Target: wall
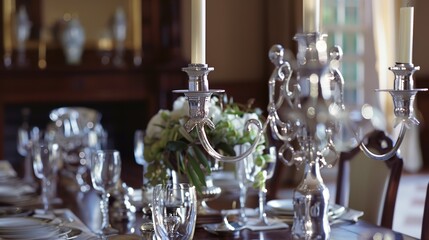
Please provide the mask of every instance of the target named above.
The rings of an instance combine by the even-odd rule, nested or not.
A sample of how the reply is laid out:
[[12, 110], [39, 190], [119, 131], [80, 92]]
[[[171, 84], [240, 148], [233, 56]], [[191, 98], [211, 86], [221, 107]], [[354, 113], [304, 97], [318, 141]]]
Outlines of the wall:
[[[269, 48], [272, 44], [277, 43], [283, 37], [277, 37], [278, 35], [282, 36], [286, 39], [283, 29], [288, 30], [282, 27], [278, 33], [272, 33], [280, 29], [273, 29], [273, 26], [284, 26], [288, 23], [286, 19], [289, 15], [282, 11], [283, 6], [285, 11], [292, 1], [285, 1], [273, 0], [268, 3], [264, 1], [234, 0], [215, 0], [217, 1], [207, 0], [207, 63], [216, 69], [209, 76], [210, 82], [220, 82], [263, 81], [268, 78], [267, 69], [267, 65], [269, 61], [267, 56]], [[182, 16], [183, 20], [182, 31], [183, 54], [186, 59], [190, 59], [190, 0], [182, 0]], [[278, 39], [271, 44], [268, 39]], [[274, 11], [278, 11], [274, 14], [269, 14]]]
[[429, 9], [429, 1], [415, 1], [414, 32], [413, 58], [413, 62], [417, 65], [421, 67], [420, 71], [416, 72], [417, 80], [418, 82], [418, 76], [424, 76], [427, 78], [429, 75], [429, 60], [428, 62], [429, 50], [428, 41], [429, 37], [429, 33], [427, 25], [429, 19], [427, 10]]

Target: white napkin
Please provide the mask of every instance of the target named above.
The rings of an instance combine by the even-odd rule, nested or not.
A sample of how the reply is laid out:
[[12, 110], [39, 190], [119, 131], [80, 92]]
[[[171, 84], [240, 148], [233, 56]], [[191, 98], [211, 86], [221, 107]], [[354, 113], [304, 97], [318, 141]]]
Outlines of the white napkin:
[[286, 228], [290, 227], [289, 226], [289, 225], [285, 223], [278, 219], [268, 218], [267, 218], [269, 225], [267, 226], [260, 226], [254, 225], [260, 220], [257, 218], [249, 218], [248, 221], [244, 227], [249, 229], [253, 231], [270, 230]]

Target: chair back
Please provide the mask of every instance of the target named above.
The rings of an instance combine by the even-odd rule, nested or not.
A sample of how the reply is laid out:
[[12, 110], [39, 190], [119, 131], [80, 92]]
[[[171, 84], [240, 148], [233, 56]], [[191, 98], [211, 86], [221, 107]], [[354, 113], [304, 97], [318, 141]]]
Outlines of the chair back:
[[[337, 183], [336, 197], [335, 202], [342, 205], [365, 212], [362, 219], [371, 223], [388, 228], [392, 228], [396, 200], [403, 164], [403, 160], [396, 155], [385, 161], [380, 161], [374, 160], [368, 157], [357, 147], [351, 151], [340, 155]], [[374, 131], [368, 136], [366, 146], [374, 152], [383, 153], [392, 148], [392, 140], [381, 131]]]
[[421, 235], [421, 239], [424, 240], [428, 240], [429, 238], [429, 182], [428, 184], [426, 194], [423, 217]]

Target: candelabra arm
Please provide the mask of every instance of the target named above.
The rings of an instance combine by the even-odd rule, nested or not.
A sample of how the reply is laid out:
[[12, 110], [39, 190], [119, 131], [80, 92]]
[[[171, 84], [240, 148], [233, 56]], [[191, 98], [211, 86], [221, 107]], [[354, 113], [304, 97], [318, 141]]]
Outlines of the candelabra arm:
[[389, 152], [382, 154], [377, 154], [370, 151], [362, 141], [360, 144], [360, 148], [364, 153], [367, 156], [375, 160], [380, 160], [382, 161], [387, 160], [394, 156], [397, 152], [405, 136], [407, 128], [405, 123], [404, 122], [401, 126], [401, 129], [397, 140], [394, 146], [389, 151]]
[[217, 160], [225, 162], [234, 162], [239, 161], [247, 157], [254, 152], [260, 141], [263, 136], [269, 122], [270, 122], [270, 118], [268, 118], [261, 127], [260, 122], [255, 119], [251, 119], [246, 124], [247, 130], [249, 130], [250, 124], [255, 125], [258, 129], [258, 133], [251, 146], [244, 152], [237, 156], [225, 156], [217, 152], [211, 145], [208, 139], [205, 129], [204, 123], [198, 123], [196, 126], [198, 137], [203, 147], [209, 155]]
[[173, 92], [182, 93], [187, 97], [189, 105], [189, 119], [184, 128], [189, 132], [196, 128], [198, 138], [206, 152], [215, 159], [224, 162], [233, 162], [241, 160], [253, 153], [263, 136], [268, 124], [271, 120], [270, 116], [268, 117], [263, 125], [256, 119], [249, 119], [244, 126], [247, 131], [251, 131], [251, 127], [255, 127], [257, 130], [257, 135], [249, 149], [248, 149], [243, 153], [238, 156], [225, 156], [216, 151], [211, 145], [209, 141], [205, 130], [206, 126], [212, 129], [216, 128], [214, 124], [210, 119], [209, 114], [210, 99], [213, 93], [221, 93], [225, 90], [217, 90], [209, 89], [209, 86], [207, 76], [210, 71], [214, 70], [206, 64], [190, 64], [182, 70], [187, 73], [189, 78], [188, 83], [188, 90], [175, 90]]

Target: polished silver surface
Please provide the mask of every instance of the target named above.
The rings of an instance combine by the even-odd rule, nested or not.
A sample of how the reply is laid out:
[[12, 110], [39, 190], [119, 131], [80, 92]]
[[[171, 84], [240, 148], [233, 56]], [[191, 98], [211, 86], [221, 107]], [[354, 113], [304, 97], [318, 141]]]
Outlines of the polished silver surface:
[[327, 210], [329, 194], [318, 169], [324, 166], [331, 167], [335, 165], [339, 157], [339, 152], [343, 150], [339, 143], [343, 142], [342, 136], [347, 131], [361, 148], [364, 153], [375, 160], [386, 160], [396, 153], [405, 135], [407, 129], [411, 124], [420, 124], [414, 115], [413, 103], [416, 93], [428, 89], [415, 89], [412, 75], [419, 68], [410, 63], [397, 63], [395, 67], [389, 68], [395, 73], [394, 90], [378, 90], [388, 92], [392, 95], [396, 120], [395, 127], [401, 124], [401, 129], [395, 145], [389, 152], [381, 155], [371, 152], [364, 144], [363, 139], [359, 139], [358, 132], [362, 127], [358, 122], [354, 123], [351, 118], [351, 112], [346, 109], [343, 99], [344, 95], [344, 79], [340, 70], [340, 63], [343, 54], [341, 49], [338, 45], [328, 49], [326, 41], [327, 35], [319, 32], [297, 33], [294, 38], [298, 44], [298, 52], [295, 59], [291, 54], [280, 45], [274, 45], [270, 50], [268, 55], [270, 60], [274, 65], [274, 69], [268, 80], [269, 102], [267, 107], [268, 115], [264, 123], [254, 120], [249, 121], [245, 127], [255, 125], [259, 131], [258, 136], [248, 150], [235, 157], [228, 157], [222, 155], [212, 148], [205, 132], [205, 127], [215, 128], [213, 122], [208, 118], [210, 98], [214, 92], [224, 90], [210, 90], [207, 75], [213, 69], [204, 64], [192, 64], [183, 69], [189, 75], [188, 90], [181, 90], [177, 91], [185, 94], [189, 101], [190, 120], [185, 125], [187, 132], [196, 129], [198, 137], [202, 145], [209, 155], [220, 161], [238, 161], [244, 159], [252, 153], [269, 125], [274, 139], [283, 142], [278, 151], [278, 156], [287, 166], [295, 165], [306, 169], [305, 175], [294, 193], [294, 220], [292, 231], [295, 237], [301, 239], [328, 239], [330, 235]]
[[196, 129], [198, 138], [200, 140], [201, 144], [207, 153], [216, 160], [223, 161], [239, 161], [250, 155], [255, 149], [263, 135], [268, 124], [268, 120], [262, 125], [258, 119], [250, 119], [246, 124], [245, 129], [250, 131], [250, 127], [254, 127], [258, 129], [259, 133], [250, 148], [241, 155], [235, 156], [225, 156], [215, 150], [212, 146], [208, 139], [205, 129], [206, 126], [212, 129], [215, 127], [213, 123], [208, 116], [209, 114], [210, 99], [213, 93], [217, 93], [224, 92], [224, 90], [217, 90], [209, 89], [209, 86], [207, 76], [209, 72], [214, 70], [205, 64], [189, 64], [188, 67], [182, 69], [188, 74], [188, 90], [176, 90], [173, 92], [182, 93], [187, 97], [189, 104], [189, 112], [190, 118], [185, 125], [185, 129], [189, 132]]
[[294, 219], [292, 229], [293, 237], [299, 239], [329, 239], [330, 233], [330, 227], [328, 217], [328, 211], [329, 191], [322, 180], [320, 173], [319, 161], [316, 159], [308, 161], [305, 167], [304, 177], [301, 182], [296, 188], [293, 195], [294, 213]]

